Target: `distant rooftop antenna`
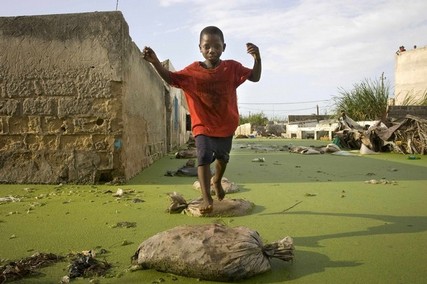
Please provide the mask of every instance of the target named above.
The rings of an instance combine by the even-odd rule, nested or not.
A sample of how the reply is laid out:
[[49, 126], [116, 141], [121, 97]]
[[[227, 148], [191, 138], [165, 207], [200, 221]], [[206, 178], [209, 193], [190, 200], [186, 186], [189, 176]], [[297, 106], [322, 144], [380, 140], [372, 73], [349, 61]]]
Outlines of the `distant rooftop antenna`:
[[117, 0], [116, 3], [116, 12], [118, 9], [119, 0]]

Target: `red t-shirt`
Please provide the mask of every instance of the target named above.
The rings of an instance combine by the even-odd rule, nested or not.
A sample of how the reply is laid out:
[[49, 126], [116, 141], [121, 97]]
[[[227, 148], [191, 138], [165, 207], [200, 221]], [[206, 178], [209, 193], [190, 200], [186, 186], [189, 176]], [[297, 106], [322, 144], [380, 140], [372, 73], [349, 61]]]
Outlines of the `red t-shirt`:
[[184, 91], [191, 116], [193, 136], [201, 134], [213, 137], [227, 137], [233, 135], [239, 123], [239, 115], [238, 111], [236, 89], [240, 85], [251, 75], [252, 70], [243, 66], [239, 62], [232, 60], [223, 60], [215, 69], [207, 69], [202, 67], [199, 62], [195, 62], [178, 72], [170, 72], [171, 85], [175, 87], [180, 88]]

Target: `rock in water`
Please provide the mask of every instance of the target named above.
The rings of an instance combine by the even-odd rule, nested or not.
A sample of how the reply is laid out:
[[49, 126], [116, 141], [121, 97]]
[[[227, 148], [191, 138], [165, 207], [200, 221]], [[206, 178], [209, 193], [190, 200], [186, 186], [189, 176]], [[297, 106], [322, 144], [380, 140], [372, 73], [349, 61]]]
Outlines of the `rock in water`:
[[132, 259], [141, 269], [154, 269], [183, 276], [215, 281], [234, 281], [250, 277], [271, 270], [270, 259], [274, 257], [287, 261], [293, 260], [294, 254], [293, 240], [290, 236], [271, 244], [264, 245], [258, 233], [246, 227], [237, 227], [233, 228], [218, 224], [206, 224], [204, 225], [193, 225], [179, 226], [169, 230], [161, 232], [149, 238], [141, 244]]

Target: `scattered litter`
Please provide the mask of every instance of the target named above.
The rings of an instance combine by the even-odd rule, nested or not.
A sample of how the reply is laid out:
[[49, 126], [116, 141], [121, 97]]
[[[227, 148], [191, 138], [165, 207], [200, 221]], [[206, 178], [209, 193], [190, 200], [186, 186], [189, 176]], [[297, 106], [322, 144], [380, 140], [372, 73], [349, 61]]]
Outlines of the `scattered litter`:
[[193, 159], [191, 159], [187, 161], [185, 165], [181, 167], [176, 170], [168, 170], [165, 174], [165, 176], [198, 176], [198, 170], [195, 164], [195, 160]]
[[417, 160], [421, 159], [421, 157], [413, 155], [409, 155], [407, 159], [412, 160]]
[[11, 202], [20, 202], [21, 200], [21, 198], [15, 197], [10, 195], [5, 197], [0, 197], [0, 204]]
[[343, 156], [356, 156], [356, 154], [354, 154], [348, 151], [339, 151], [331, 153], [332, 155]]
[[23, 190], [29, 193], [31, 193], [35, 191], [35, 189], [33, 188], [27, 188], [29, 187], [23, 189]]
[[292, 261], [294, 257], [294, 248], [292, 238], [288, 236], [276, 242], [264, 245], [259, 234], [255, 231], [245, 227], [230, 227], [220, 224], [205, 224], [203, 225], [192, 225], [180, 226], [159, 233], [144, 241], [138, 248], [132, 259], [133, 264], [142, 269], [153, 269], [178, 275], [213, 281], [238, 281], [271, 270], [270, 258], [278, 258], [284, 261]]
[[385, 179], [375, 180], [377, 179], [373, 179], [365, 181], [365, 183], [370, 184], [389, 184], [396, 185], [397, 183], [398, 182], [391, 180], [393, 181], [390, 181]]
[[126, 246], [134, 243], [126, 240], [123, 240], [121, 244], [121, 246]]
[[360, 154], [365, 155], [372, 155], [379, 154], [379, 153], [374, 151], [370, 149], [364, 144], [362, 143], [359, 152], [360, 150]]
[[72, 258], [72, 262], [69, 267], [69, 271], [68, 275], [70, 279], [81, 277], [104, 276], [107, 272], [112, 266], [106, 261], [99, 261], [93, 257], [91, 251], [87, 251], [79, 253], [68, 255]]
[[136, 222], [132, 222], [124, 221], [123, 222], [119, 222], [114, 225], [111, 226], [111, 228], [131, 228], [136, 227]]
[[123, 189], [119, 188], [119, 190], [118, 188], [115, 194], [113, 194], [113, 197], [119, 197], [123, 196], [124, 192]]
[[67, 274], [66, 276], [63, 276], [60, 281], [60, 284], [66, 284], [70, 283], [70, 278]]
[[[126, 189], [118, 188], [116, 192], [111, 196], [116, 197], [124, 197], [122, 196], [127, 195], [135, 192], [135, 190], [131, 189]], [[110, 190], [108, 191], [104, 192], [106, 193], [112, 193], [112, 191]]]
[[185, 150], [181, 150], [176, 153], [175, 154], [175, 158], [179, 159], [192, 158], [196, 158], [197, 156], [197, 154], [196, 149], [187, 149]]
[[12, 261], [5, 265], [0, 267], [0, 283], [15, 281], [23, 278], [29, 276], [39, 275], [40, 273], [37, 269], [48, 266], [57, 262], [61, 261], [64, 257], [60, 256], [50, 253], [36, 253], [31, 256], [16, 261]]

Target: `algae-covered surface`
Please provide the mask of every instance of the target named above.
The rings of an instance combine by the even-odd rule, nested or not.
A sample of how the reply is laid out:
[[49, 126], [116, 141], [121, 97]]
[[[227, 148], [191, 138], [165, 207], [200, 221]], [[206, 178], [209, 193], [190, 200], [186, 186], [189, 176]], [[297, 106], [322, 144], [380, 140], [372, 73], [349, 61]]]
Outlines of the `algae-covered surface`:
[[[0, 202], [0, 266], [38, 252], [62, 255], [89, 250], [100, 252], [96, 257], [113, 265], [106, 276], [96, 278], [102, 283], [200, 283], [200, 280], [149, 270], [129, 271], [130, 259], [141, 242], [159, 232], [184, 224], [203, 224], [217, 222], [231, 226], [244, 226], [258, 231], [265, 244], [290, 236], [294, 238], [295, 258], [292, 264], [272, 259], [272, 270], [241, 282], [248, 283], [425, 283], [427, 276], [427, 255], [425, 247], [427, 242], [427, 157], [410, 161], [406, 155], [391, 153], [363, 156], [339, 156], [330, 154], [308, 155], [288, 153], [286, 145], [321, 145], [327, 142], [309, 140], [255, 139], [235, 140], [225, 177], [239, 185], [241, 191], [229, 195], [230, 198], [244, 198], [256, 204], [252, 214], [240, 217], [202, 218], [164, 212], [170, 203], [167, 193], [177, 191], [189, 200], [200, 196], [193, 188], [194, 177], [171, 177], [164, 174], [185, 164], [185, 160], [176, 159], [171, 155], [164, 157], [124, 185], [12, 185], [6, 184], [0, 185], [0, 197], [13, 197], [13, 201]], [[13, 283], [58, 283], [63, 276], [68, 274], [69, 262], [64, 261], [39, 270], [40, 274]], [[88, 283], [90, 278], [77, 278], [70, 283]], [[125, 193], [121, 196], [114, 196], [119, 188]], [[258, 158], [264, 158], [264, 162], [252, 162]]]

